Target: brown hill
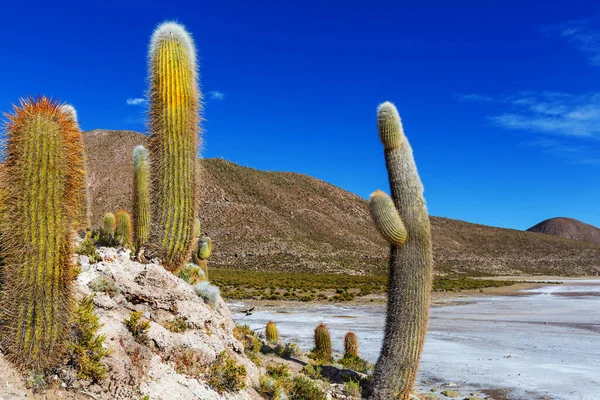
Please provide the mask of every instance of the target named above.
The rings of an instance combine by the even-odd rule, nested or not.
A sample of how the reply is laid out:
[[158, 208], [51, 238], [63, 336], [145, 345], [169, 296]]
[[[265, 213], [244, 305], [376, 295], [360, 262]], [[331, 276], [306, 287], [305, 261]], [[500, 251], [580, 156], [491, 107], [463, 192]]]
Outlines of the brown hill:
[[600, 229], [594, 226], [575, 219], [560, 217], [559, 217], [546, 220], [528, 229], [529, 232], [535, 232], [562, 237], [564, 238], [582, 241], [594, 244], [600, 245]]
[[[358, 274], [379, 273], [385, 270], [388, 248], [371, 224], [366, 201], [360, 197], [322, 181], [302, 174], [261, 171], [240, 166], [221, 159], [205, 159], [200, 162], [203, 168], [200, 212], [203, 230], [213, 239], [214, 251], [210, 261], [212, 266], [262, 270], [305, 271]], [[436, 269], [439, 274], [468, 272], [474, 274], [577, 274], [600, 275], [600, 246], [542, 234], [490, 227], [444, 218], [432, 217], [432, 224]], [[147, 137], [136, 132], [96, 130], [84, 133], [89, 156], [93, 222], [99, 226], [103, 213], [121, 208], [131, 210], [132, 184], [132, 151], [137, 144], [145, 144]]]

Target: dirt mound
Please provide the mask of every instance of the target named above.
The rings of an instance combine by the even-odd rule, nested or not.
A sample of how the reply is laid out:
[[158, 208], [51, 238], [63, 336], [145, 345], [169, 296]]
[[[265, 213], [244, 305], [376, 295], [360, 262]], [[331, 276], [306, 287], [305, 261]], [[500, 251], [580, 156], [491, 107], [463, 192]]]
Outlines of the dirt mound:
[[536, 232], [590, 243], [600, 245], [600, 229], [592, 225], [582, 222], [578, 220], [564, 217], [558, 217], [546, 220], [528, 229], [529, 232]]
[[[371, 224], [366, 200], [356, 195], [317, 179], [302, 174], [262, 171], [240, 166], [222, 159], [205, 159], [200, 161], [202, 166], [200, 215], [203, 231], [213, 238], [213, 254], [209, 262], [211, 266], [256, 270], [361, 274], [385, 273], [389, 248]], [[473, 274], [530, 274], [600, 275], [600, 246], [573, 240], [536, 233], [490, 227], [445, 218], [431, 217], [437, 274], [451, 274], [467, 272]], [[99, 226], [103, 213], [121, 208], [131, 210], [133, 173], [132, 153], [135, 146], [147, 143], [147, 136], [131, 131], [94, 130], [84, 133], [89, 159], [93, 222]]]

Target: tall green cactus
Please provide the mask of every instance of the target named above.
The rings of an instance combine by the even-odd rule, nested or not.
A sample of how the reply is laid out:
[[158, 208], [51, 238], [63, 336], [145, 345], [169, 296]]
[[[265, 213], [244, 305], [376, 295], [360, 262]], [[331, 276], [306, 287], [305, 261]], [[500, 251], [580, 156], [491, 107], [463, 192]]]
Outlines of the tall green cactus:
[[[80, 162], [80, 167], [74, 172], [80, 175], [79, 179], [82, 183], [81, 188], [76, 193], [79, 198], [78, 202], [81, 206], [76, 215], [73, 216], [75, 229], [80, 230], [91, 229], [91, 198], [89, 194], [88, 173], [88, 165], [83, 136], [81, 133], [77, 136], [78, 142], [77, 147], [81, 149]], [[78, 130], [80, 131], [76, 109], [71, 104], [65, 104], [61, 106], [61, 111], [71, 117]]]
[[404, 134], [398, 112], [393, 104], [387, 102], [380, 105], [378, 109], [378, 120], [379, 136], [383, 145], [391, 190], [392, 198], [380, 191], [375, 192], [370, 198], [370, 207], [371, 215], [376, 227], [391, 246], [387, 313], [384, 339], [382, 349], [374, 371], [373, 400], [392, 399], [408, 400], [416, 378], [427, 329], [432, 282], [433, 268], [432, 248], [429, 217], [427, 212], [423, 195], [423, 187], [416, 168], [410, 144]]
[[0, 344], [12, 362], [21, 368], [31, 368], [38, 371], [55, 366], [61, 359], [68, 337], [72, 308], [71, 282], [73, 277], [72, 252], [72, 233], [78, 222], [75, 217], [83, 209], [81, 191], [83, 187], [81, 133], [70, 113], [63, 111], [60, 104], [45, 97], [35, 99], [26, 99], [8, 116], [6, 157], [1, 185], [2, 191], [6, 195], [0, 231], [3, 238], [11, 238], [3, 242], [1, 251], [4, 262], [1, 272], [4, 285], [0, 297]]
[[150, 108], [149, 112], [151, 136], [149, 148], [151, 163], [151, 178], [155, 201], [153, 201], [151, 242], [153, 247], [161, 256], [163, 264], [168, 270], [174, 271], [183, 266], [190, 257], [198, 198], [197, 181], [197, 154], [199, 137], [200, 105], [201, 94], [198, 85], [197, 63], [194, 45], [190, 36], [181, 25], [169, 21], [160, 25], [153, 34], [150, 46], [149, 75], [150, 87], [149, 92]]
[[125, 210], [119, 210], [115, 215], [116, 221], [115, 238], [117, 242], [125, 247], [130, 247], [132, 244], [132, 232], [131, 215]]
[[104, 214], [103, 219], [103, 226], [102, 230], [104, 235], [110, 240], [114, 239], [115, 232], [116, 226], [116, 221], [115, 216], [112, 212], [108, 212]]
[[138, 249], [145, 244], [148, 238], [150, 227], [150, 217], [149, 172], [149, 158], [148, 151], [144, 146], [140, 145], [135, 148], [133, 153], [134, 167], [134, 208], [135, 236], [136, 246]]
[[332, 351], [330, 334], [329, 330], [325, 324], [321, 323], [315, 328], [314, 335], [314, 342], [315, 346], [313, 352], [316, 358], [320, 360], [328, 361], [332, 359]]

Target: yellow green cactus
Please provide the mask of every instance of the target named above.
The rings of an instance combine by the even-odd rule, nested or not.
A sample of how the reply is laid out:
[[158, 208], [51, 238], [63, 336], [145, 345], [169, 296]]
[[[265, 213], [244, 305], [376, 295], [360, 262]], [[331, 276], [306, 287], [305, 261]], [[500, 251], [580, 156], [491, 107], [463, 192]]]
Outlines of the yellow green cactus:
[[358, 340], [356, 335], [352, 332], [347, 332], [347, 333], [344, 338], [344, 356], [347, 357], [353, 357], [358, 356]]
[[332, 359], [332, 351], [330, 334], [329, 330], [325, 324], [321, 323], [315, 328], [314, 335], [314, 344], [315, 346], [312, 352], [317, 360], [328, 361]]
[[115, 216], [112, 212], [108, 212], [104, 214], [103, 218], [103, 222], [102, 231], [103, 233], [107, 238], [112, 240], [114, 238], [116, 226], [116, 221]]
[[182, 26], [171, 22], [160, 24], [153, 34], [151, 41], [149, 55], [149, 87], [150, 150], [152, 188], [154, 197], [152, 215], [153, 219], [150, 239], [155, 250], [160, 254], [164, 267], [173, 272], [183, 266], [190, 257], [198, 202], [197, 177], [197, 154], [198, 150], [201, 95], [198, 84], [198, 70], [194, 44], [190, 36]]
[[119, 244], [125, 247], [130, 247], [132, 243], [132, 234], [131, 215], [125, 210], [119, 210], [115, 215], [116, 221], [115, 238]]
[[382, 349], [374, 371], [373, 400], [394, 399], [408, 400], [414, 385], [427, 330], [433, 271], [433, 259], [429, 217], [426, 209], [422, 184], [416, 168], [411, 147], [403, 131], [399, 115], [394, 105], [387, 102], [379, 106], [377, 118], [380, 139], [383, 145], [392, 196], [391, 200], [384, 192], [377, 191], [371, 196], [370, 203], [371, 216], [378, 230], [391, 245], [387, 313], [385, 332]]
[[265, 335], [266, 339], [268, 342], [276, 344], [279, 341], [278, 332], [276, 325], [273, 321], [269, 321], [266, 325], [265, 331]]
[[135, 148], [133, 153], [134, 167], [134, 209], [135, 233], [135, 242], [138, 249], [145, 244], [148, 239], [150, 228], [150, 198], [149, 187], [150, 183], [149, 166], [149, 156], [148, 151], [145, 147], [140, 145]]
[[84, 182], [81, 133], [71, 114], [63, 109], [60, 103], [45, 97], [21, 100], [20, 107], [14, 107], [14, 114], [8, 115], [6, 159], [1, 184], [5, 197], [0, 231], [3, 238], [11, 238], [4, 242], [1, 250], [4, 264], [1, 270], [3, 287], [0, 297], [0, 343], [4, 353], [19, 367], [40, 371], [54, 367], [61, 360], [67, 343], [72, 312], [71, 282], [73, 277], [72, 252], [72, 234], [79, 222], [76, 218], [84, 208], [82, 194]]

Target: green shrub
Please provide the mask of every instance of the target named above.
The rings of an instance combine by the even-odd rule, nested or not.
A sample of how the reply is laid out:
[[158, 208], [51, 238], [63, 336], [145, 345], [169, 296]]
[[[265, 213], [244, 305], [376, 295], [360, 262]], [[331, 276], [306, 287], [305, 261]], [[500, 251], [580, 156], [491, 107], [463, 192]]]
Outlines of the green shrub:
[[321, 379], [321, 367], [310, 364], [305, 364], [301, 371], [301, 372], [312, 379]]
[[167, 329], [172, 332], [177, 333], [181, 333], [186, 331], [189, 327], [185, 318], [181, 317], [176, 317], [171, 320], [165, 321], [162, 325]]
[[344, 389], [347, 395], [348, 395], [356, 397], [361, 395], [361, 388], [359, 382], [356, 380], [352, 379], [344, 383]]
[[286, 389], [287, 381], [283, 379], [275, 379], [269, 376], [262, 375], [259, 379], [259, 393], [263, 396], [270, 400], [287, 400]]
[[206, 277], [204, 272], [198, 265], [191, 263], [187, 263], [184, 267], [180, 269], [177, 276], [189, 284], [194, 285], [202, 281], [206, 281]]
[[120, 292], [118, 288], [115, 285], [113, 281], [104, 277], [97, 277], [94, 281], [90, 282], [89, 286], [93, 291], [98, 292], [102, 292], [107, 294], [112, 297]]
[[349, 369], [363, 373], [367, 374], [372, 372], [374, 365], [368, 362], [369, 361], [364, 360], [358, 356], [354, 356], [346, 354], [338, 360], [338, 363]]
[[285, 358], [289, 358], [298, 357], [302, 353], [299, 347], [296, 343], [286, 343], [281, 354], [281, 357]]
[[200, 378], [205, 373], [204, 362], [201, 354], [189, 348], [177, 347], [170, 352], [168, 359], [174, 366], [175, 371], [179, 374], [183, 374], [195, 378]]
[[135, 311], [130, 313], [130, 318], [123, 321], [128, 330], [131, 332], [134, 338], [138, 343], [143, 344], [147, 344], [149, 339], [147, 335], [147, 332], [150, 326], [150, 322], [142, 318], [142, 311]]
[[78, 246], [75, 251], [76, 254], [83, 255], [88, 257], [91, 263], [97, 263], [99, 259], [95, 242], [92, 231], [88, 231], [85, 236], [82, 242]]
[[288, 394], [289, 400], [326, 400], [326, 395], [313, 381], [306, 377], [301, 375], [298, 375], [293, 378]]
[[33, 390], [35, 392], [39, 391], [43, 389], [47, 386], [47, 383], [45, 379], [45, 375], [42, 373], [35, 372], [31, 372], [27, 377], [26, 382], [26, 387], [29, 389]]
[[100, 360], [111, 353], [107, 350], [103, 346], [106, 335], [97, 335], [98, 331], [102, 326], [94, 312], [93, 296], [85, 296], [79, 303], [75, 311], [75, 319], [70, 340], [68, 346], [70, 359], [70, 363], [76, 368], [78, 377], [84, 379], [90, 379], [95, 382], [103, 379], [106, 373], [106, 368], [101, 364]]
[[272, 363], [268, 365], [267, 364], [266, 371], [267, 375], [271, 377], [276, 379], [281, 378], [286, 378], [290, 376], [290, 370], [288, 366], [284, 364], [276, 363]]
[[226, 351], [222, 351], [210, 369], [210, 377], [208, 383], [220, 393], [227, 391], [236, 391], [244, 388], [247, 374], [245, 366], [237, 364], [234, 359], [229, 356]]

